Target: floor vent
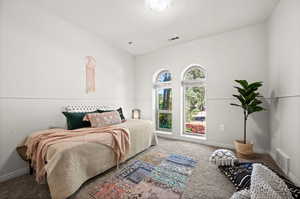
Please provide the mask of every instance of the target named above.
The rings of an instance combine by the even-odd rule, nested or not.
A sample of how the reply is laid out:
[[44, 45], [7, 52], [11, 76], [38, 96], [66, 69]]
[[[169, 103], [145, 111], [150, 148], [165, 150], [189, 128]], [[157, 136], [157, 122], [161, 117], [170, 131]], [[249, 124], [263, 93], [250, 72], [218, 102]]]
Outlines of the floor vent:
[[290, 157], [284, 153], [284, 152], [277, 148], [276, 151], [276, 161], [278, 165], [287, 176], [289, 173], [289, 167]]

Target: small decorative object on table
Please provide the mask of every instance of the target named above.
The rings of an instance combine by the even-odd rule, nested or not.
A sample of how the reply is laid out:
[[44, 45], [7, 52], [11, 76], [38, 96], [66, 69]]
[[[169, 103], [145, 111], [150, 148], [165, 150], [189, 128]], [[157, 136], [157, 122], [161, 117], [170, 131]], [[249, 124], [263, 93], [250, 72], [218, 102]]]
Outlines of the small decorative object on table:
[[133, 109], [132, 112], [132, 119], [141, 119], [141, 110], [139, 109]]
[[209, 161], [217, 165], [218, 166], [234, 166], [235, 163], [239, 161], [238, 160], [235, 156], [232, 151], [225, 149], [219, 149], [215, 151], [214, 151], [211, 156], [210, 155]]

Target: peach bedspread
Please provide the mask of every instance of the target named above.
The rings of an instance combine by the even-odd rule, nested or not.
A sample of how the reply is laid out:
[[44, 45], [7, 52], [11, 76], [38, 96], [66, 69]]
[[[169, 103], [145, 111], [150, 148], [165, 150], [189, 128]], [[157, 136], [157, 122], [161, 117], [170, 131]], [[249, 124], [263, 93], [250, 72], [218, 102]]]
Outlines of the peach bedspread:
[[[44, 179], [46, 172], [45, 168], [46, 162], [46, 157], [49, 147], [54, 144], [63, 143], [67, 144], [71, 142], [85, 142], [102, 144], [107, 146], [112, 149], [115, 154], [116, 162], [117, 166], [121, 160], [123, 160], [129, 151], [130, 144], [129, 139], [129, 133], [127, 129], [119, 127], [109, 126], [110, 127], [96, 128], [84, 128], [73, 130], [57, 129], [53, 129], [45, 130], [37, 132], [28, 139], [26, 140], [25, 145], [27, 148], [26, 154], [27, 158], [31, 160], [33, 168], [35, 168], [36, 172], [36, 179], [39, 183]], [[47, 163], [52, 165], [52, 162]]]
[[[83, 183], [87, 180], [117, 165], [116, 160], [117, 156], [110, 146], [111, 143], [91, 142], [89, 141], [98, 139], [103, 135], [111, 135], [106, 133], [91, 133], [84, 135], [85, 140], [75, 136], [69, 139], [75, 139], [65, 142], [59, 142], [49, 145], [45, 157], [47, 163], [44, 167], [47, 177], [47, 181], [50, 191], [52, 199], [64, 199], [68, 197], [78, 190]], [[151, 146], [157, 144], [157, 138], [155, 134], [154, 126], [151, 121], [143, 120], [130, 120], [118, 125], [114, 125], [114, 128], [123, 129], [127, 129], [129, 137], [130, 146], [127, 154], [123, 159], [124, 161]], [[27, 137], [23, 143], [23, 144], [28, 143], [30, 139], [39, 135], [43, 134], [43, 132], [37, 132]], [[94, 128], [90, 128], [91, 131]]]

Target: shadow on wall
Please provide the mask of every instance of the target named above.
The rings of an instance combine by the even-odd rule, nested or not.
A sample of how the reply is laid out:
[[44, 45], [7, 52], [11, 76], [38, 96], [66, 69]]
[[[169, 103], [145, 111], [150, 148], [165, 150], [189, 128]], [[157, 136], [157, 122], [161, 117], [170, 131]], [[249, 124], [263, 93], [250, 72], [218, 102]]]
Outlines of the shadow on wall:
[[279, 100], [276, 96], [275, 91], [273, 91], [271, 92], [270, 109], [270, 122], [271, 126], [270, 130], [272, 131], [271, 134], [279, 131], [280, 122], [279, 118], [275, 117], [277, 116], [276, 112], [278, 111], [278, 106]]
[[263, 106], [266, 110], [266, 111], [255, 113], [252, 115], [250, 115], [251, 120], [254, 122], [257, 127], [255, 131], [249, 132], [249, 133], [253, 134], [253, 138], [255, 138], [255, 146], [262, 146], [266, 153], [267, 152], [269, 151], [271, 147], [270, 136], [271, 136], [270, 131], [270, 120], [268, 119], [267, 120], [263, 118], [270, 118], [269, 117], [270, 113], [271, 101], [270, 99], [262, 98]]
[[13, 150], [8, 156], [8, 157], [3, 164], [3, 165], [2, 169], [1, 167], [0, 176], [8, 174], [12, 172], [16, 172], [18, 169], [22, 169], [27, 167], [26, 163], [25, 161], [21, 159], [16, 150]]

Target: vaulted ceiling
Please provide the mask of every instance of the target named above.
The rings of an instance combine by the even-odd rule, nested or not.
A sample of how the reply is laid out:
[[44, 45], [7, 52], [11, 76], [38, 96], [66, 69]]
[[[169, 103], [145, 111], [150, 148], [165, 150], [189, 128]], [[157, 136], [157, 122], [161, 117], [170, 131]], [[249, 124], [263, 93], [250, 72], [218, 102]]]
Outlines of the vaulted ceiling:
[[[266, 20], [279, 0], [172, 0], [171, 6], [162, 12], [154, 12], [146, 7], [144, 0], [38, 0], [39, 4], [44, 8], [66, 19], [75, 24], [79, 25], [111, 42], [115, 45], [126, 50], [135, 55], [143, 54], [161, 48], [181, 42], [192, 40], [196, 38], [227, 31]], [[181, 39], [171, 42], [167, 40], [177, 34]], [[131, 45], [127, 43], [133, 41]]]

